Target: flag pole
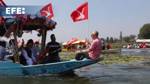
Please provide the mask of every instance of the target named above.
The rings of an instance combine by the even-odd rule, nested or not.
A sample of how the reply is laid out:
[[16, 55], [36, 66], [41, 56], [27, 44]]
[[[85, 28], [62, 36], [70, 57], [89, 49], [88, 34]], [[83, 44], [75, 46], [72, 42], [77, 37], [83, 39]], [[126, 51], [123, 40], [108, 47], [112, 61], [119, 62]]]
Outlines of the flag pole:
[[[87, 0], [84, 1], [88, 3], [88, 17], [87, 24], [88, 28], [87, 32], [88, 30], [87, 37], [89, 37], [88, 33], [89, 35], [91, 33], [90, 30], [90, 24], [89, 11], [89, 1]], [[89, 38], [88, 39], [89, 41]]]

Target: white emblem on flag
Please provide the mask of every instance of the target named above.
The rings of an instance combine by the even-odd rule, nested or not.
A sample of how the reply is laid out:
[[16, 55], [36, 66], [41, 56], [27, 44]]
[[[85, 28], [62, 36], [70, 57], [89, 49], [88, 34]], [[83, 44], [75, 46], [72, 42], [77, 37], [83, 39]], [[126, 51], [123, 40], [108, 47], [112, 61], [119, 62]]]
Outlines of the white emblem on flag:
[[43, 10], [42, 12], [46, 13], [46, 17], [48, 17], [52, 15], [50, 11], [50, 7], [48, 7], [48, 10]]
[[76, 19], [79, 20], [86, 18], [85, 17], [84, 12], [85, 8], [84, 7], [80, 13], [80, 11], [76, 11], [79, 13], [79, 17]]

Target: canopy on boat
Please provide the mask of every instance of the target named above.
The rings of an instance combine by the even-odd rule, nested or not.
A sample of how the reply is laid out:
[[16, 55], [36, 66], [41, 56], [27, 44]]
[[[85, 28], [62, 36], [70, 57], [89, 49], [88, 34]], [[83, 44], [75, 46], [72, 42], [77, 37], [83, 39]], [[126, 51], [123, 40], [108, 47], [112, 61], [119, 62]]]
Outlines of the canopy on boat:
[[28, 15], [24, 16], [26, 15], [22, 16], [18, 16], [14, 18], [9, 18], [3, 19], [5, 18], [0, 17], [0, 36], [5, 36], [6, 34], [6, 37], [9, 37], [8, 33], [9, 35], [11, 32], [18, 31], [27, 31], [38, 30], [39, 34], [41, 31], [39, 30], [51, 30], [55, 29], [55, 27], [57, 23], [55, 21], [51, 20], [47, 20], [47, 19], [43, 17], [39, 17], [37, 16], [33, 18], [32, 18]]
[[0, 22], [0, 36], [4, 36], [8, 38], [12, 35], [11, 34], [12, 32], [15, 40], [15, 47], [14, 45], [15, 53], [15, 61], [18, 62], [19, 62], [18, 50], [17, 41], [17, 36], [20, 37], [22, 36], [24, 30], [25, 31], [29, 31], [36, 30], [40, 33], [38, 35], [42, 36], [41, 45], [41, 51], [44, 50], [45, 46], [47, 32], [48, 30], [52, 30], [56, 28], [55, 27], [57, 23], [55, 21], [51, 20], [47, 20], [47, 19], [43, 17], [39, 17], [37, 16], [33, 18], [30, 17], [30, 15], [24, 16], [26, 15], [20, 15], [22, 16], [17, 16], [14, 18], [5, 18], [1, 17]]

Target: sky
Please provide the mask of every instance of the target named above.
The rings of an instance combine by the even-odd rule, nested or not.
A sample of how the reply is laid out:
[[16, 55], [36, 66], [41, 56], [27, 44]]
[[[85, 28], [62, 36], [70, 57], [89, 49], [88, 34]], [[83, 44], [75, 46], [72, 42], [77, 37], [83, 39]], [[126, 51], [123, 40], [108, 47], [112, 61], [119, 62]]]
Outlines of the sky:
[[[95, 31], [99, 31], [100, 35], [100, 37], [106, 38], [108, 35], [108, 37], [112, 37], [119, 38], [120, 31], [124, 32], [123, 33], [123, 36], [126, 36], [132, 34], [136, 35], [138, 34], [141, 27], [146, 23], [150, 23], [150, 10], [149, 12], [150, 4], [150, 0], [3, 0], [5, 1], [7, 5], [31, 5], [29, 6], [36, 5], [41, 6], [41, 7], [49, 3], [52, 3], [53, 6], [54, 16], [53, 20], [57, 22], [57, 25], [55, 30], [51, 31], [48, 32], [47, 41], [51, 40], [49, 38], [50, 34], [55, 34], [58, 42], [64, 42], [76, 37], [77, 38], [82, 39], [86, 39], [84, 38], [90, 39], [90, 36], [91, 32]], [[70, 15], [72, 12], [74, 10], [80, 5], [84, 3], [84, 2], [88, 1], [89, 5], [89, 19], [85, 21], [81, 21], [76, 23], [74, 23], [70, 17]], [[23, 37], [26, 41], [27, 40], [31, 38], [37, 40], [41, 39], [36, 36], [37, 33], [35, 32], [31, 33], [33, 34], [27, 33], [29, 34], [24, 34]], [[38, 11], [41, 9], [36, 9], [38, 10], [32, 10], [34, 11]]]

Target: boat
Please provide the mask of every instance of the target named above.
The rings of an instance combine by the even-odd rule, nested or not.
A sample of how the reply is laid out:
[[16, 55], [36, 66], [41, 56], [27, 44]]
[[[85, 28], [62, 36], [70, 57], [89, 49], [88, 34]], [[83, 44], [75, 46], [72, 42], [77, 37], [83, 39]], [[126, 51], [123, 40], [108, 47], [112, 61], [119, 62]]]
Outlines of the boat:
[[[34, 30], [39, 32], [39, 36], [41, 36], [42, 37], [41, 42], [41, 47], [40, 51], [42, 52], [45, 48], [46, 41], [47, 31], [55, 29], [56, 23], [55, 21], [51, 20], [47, 22], [48, 21], [44, 18], [40, 17], [37, 17], [32, 20], [28, 22], [24, 23], [23, 22], [21, 18], [15, 18], [17, 19], [11, 18], [12, 19], [7, 19], [5, 24], [0, 25], [0, 29], [2, 29], [1, 33], [2, 32], [1, 36], [10, 37], [11, 33], [13, 33], [13, 36], [15, 41], [14, 48], [15, 52], [13, 56], [14, 60], [14, 61], [9, 60], [1, 61], [0, 62], [0, 75], [3, 76], [3, 75], [8, 76], [28, 76], [39, 75], [52, 74], [56, 74], [69, 73], [76, 69], [93, 64], [98, 62], [100, 60], [96, 60], [94, 61], [89, 59], [77, 60], [74, 59], [69, 61], [65, 61], [53, 63], [42, 64], [32, 65], [25, 66], [19, 63], [19, 49], [17, 43], [17, 38], [22, 36], [22, 31], [30, 31]], [[43, 54], [42, 56], [44, 56]], [[21, 22], [18, 22], [19, 21]], [[45, 24], [46, 23], [48, 24]]]
[[79, 68], [89, 65], [93, 64], [98, 62], [99, 60], [94, 61], [89, 59], [77, 60], [74, 59], [69, 61], [65, 61], [54, 63], [40, 64], [34, 65], [30, 65], [26, 66], [16, 63], [15, 63], [10, 60], [4, 61], [0, 61], [0, 75], [3, 76], [35, 76], [42, 75], [57, 74], [61, 74], [72, 71]]

